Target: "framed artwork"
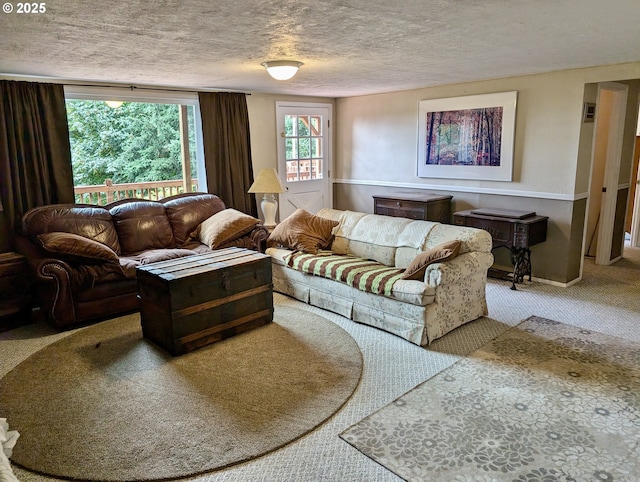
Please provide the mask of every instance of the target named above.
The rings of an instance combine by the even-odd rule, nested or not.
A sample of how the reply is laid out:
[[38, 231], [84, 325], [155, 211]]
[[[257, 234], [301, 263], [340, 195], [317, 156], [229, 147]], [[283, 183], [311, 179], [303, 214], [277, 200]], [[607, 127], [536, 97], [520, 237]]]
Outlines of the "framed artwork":
[[517, 91], [428, 100], [419, 102], [418, 144], [418, 177], [507, 181], [512, 181], [515, 120]]

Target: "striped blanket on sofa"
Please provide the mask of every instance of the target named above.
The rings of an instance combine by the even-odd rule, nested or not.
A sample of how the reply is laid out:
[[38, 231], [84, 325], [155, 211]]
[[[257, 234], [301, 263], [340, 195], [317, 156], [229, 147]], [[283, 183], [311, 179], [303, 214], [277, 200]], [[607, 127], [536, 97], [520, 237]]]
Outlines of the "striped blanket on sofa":
[[402, 277], [404, 270], [386, 266], [378, 262], [347, 255], [338, 255], [330, 253], [308, 254], [300, 252], [294, 252], [283, 258], [288, 266], [302, 272], [342, 282], [363, 291], [390, 296], [394, 283]]

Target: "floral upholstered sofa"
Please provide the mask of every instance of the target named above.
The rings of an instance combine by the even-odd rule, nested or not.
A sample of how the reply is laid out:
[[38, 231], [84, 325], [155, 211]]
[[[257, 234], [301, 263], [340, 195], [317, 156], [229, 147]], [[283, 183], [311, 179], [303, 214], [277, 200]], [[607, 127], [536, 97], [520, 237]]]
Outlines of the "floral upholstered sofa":
[[492, 239], [489, 233], [480, 229], [355, 212], [323, 209], [314, 215], [297, 212], [277, 226], [267, 241], [267, 254], [272, 256], [274, 290], [315, 306], [335, 312], [355, 321], [373, 326], [404, 338], [418, 345], [426, 345], [457, 327], [488, 313], [485, 292], [488, 268], [493, 264]]

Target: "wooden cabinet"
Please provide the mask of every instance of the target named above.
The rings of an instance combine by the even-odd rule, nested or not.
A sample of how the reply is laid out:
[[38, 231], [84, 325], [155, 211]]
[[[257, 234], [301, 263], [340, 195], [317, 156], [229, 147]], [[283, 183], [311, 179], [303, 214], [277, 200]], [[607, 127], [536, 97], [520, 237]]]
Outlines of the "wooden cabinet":
[[456, 225], [468, 226], [483, 229], [489, 232], [492, 236], [493, 247], [520, 248], [527, 249], [546, 240], [548, 216], [537, 216], [534, 212], [528, 212], [494, 208], [485, 208], [458, 212], [454, 213], [454, 221]]
[[0, 253], [0, 331], [13, 328], [22, 324], [28, 324], [31, 320], [31, 310], [32, 298], [31, 294], [32, 286], [31, 275], [30, 275], [25, 257], [17, 253], [11, 252]]
[[431, 221], [445, 223], [451, 223], [451, 201], [453, 196], [445, 195], [439, 195], [428, 193], [395, 193], [386, 195], [374, 195], [374, 214], [386, 215], [396, 217], [403, 217], [411, 219]]

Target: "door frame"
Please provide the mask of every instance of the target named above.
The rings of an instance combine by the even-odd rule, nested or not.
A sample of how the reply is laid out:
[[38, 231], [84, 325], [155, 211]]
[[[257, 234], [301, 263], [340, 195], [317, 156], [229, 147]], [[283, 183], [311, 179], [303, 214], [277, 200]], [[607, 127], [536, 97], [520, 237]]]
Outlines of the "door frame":
[[[610, 92], [613, 96], [609, 121], [602, 201], [600, 211], [600, 226], [598, 230], [598, 240], [596, 250], [595, 265], [609, 265], [621, 258], [621, 256], [611, 259], [614, 225], [618, 196], [620, 171], [626, 109], [628, 90], [628, 85], [614, 82], [605, 82], [598, 85], [597, 105], [602, 105], [601, 95], [603, 91]], [[596, 113], [596, 119], [593, 154], [595, 154], [595, 145], [597, 141], [598, 121], [600, 117]]]
[[[640, 247], [640, 169], [636, 166], [632, 168], [632, 173], [631, 182], [636, 184], [634, 202], [632, 208], [632, 213], [630, 233], [630, 245], [633, 247]], [[638, 106], [636, 106], [636, 111], [639, 115], [637, 119], [636, 141], [634, 145], [634, 161], [638, 159], [638, 154], [637, 150], [640, 149], [640, 144], [637, 139], [640, 138], [640, 95], [638, 101]]]

